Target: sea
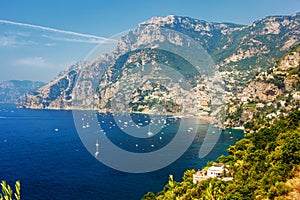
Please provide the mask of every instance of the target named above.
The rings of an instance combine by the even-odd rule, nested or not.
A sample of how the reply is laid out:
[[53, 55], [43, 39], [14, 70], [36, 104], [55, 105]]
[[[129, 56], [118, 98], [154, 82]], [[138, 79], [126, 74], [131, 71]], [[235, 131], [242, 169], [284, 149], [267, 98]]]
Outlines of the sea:
[[[19, 179], [21, 183], [21, 200], [28, 200], [115, 200], [119, 199], [126, 200], [135, 200], [140, 199], [149, 191], [156, 192], [161, 191], [168, 180], [169, 175], [173, 174], [175, 181], [181, 181], [184, 172], [188, 169], [198, 169], [204, 167], [208, 161], [212, 161], [221, 155], [227, 155], [227, 148], [243, 137], [243, 131], [227, 129], [221, 132], [216, 144], [209, 154], [199, 159], [199, 152], [205, 136], [205, 128], [201, 128], [197, 130], [196, 136], [190, 146], [183, 152], [181, 156], [172, 163], [168, 165], [150, 172], [125, 172], [118, 168], [111, 167], [101, 161], [101, 148], [98, 156], [92, 153], [83, 142], [74, 121], [74, 113], [70, 111], [44, 110], [37, 110], [18, 108], [12, 104], [0, 104], [0, 180], [4, 180], [12, 186]], [[128, 134], [123, 134], [122, 130], [113, 125], [114, 115], [97, 115], [98, 126], [102, 127], [98, 134], [106, 134], [109, 139], [121, 149], [137, 153], [146, 153], [160, 149], [174, 139], [175, 129], [181, 119], [166, 121], [160, 124], [166, 125], [163, 133], [159, 133], [156, 139], [143, 144], [143, 137], [131, 142]], [[146, 115], [133, 115], [131, 123], [144, 125], [151, 122]], [[89, 132], [89, 127], [86, 123], [83, 127], [85, 132]], [[200, 127], [206, 127], [205, 123], [201, 123]], [[130, 125], [126, 122], [125, 128]], [[185, 125], [189, 127], [188, 120]], [[98, 143], [101, 147], [101, 139]]]

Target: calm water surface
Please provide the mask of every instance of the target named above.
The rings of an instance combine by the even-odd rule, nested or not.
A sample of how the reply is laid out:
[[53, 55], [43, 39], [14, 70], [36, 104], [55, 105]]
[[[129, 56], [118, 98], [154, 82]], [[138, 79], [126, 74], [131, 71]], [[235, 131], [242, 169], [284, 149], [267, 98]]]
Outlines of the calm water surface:
[[[93, 155], [88, 152], [80, 140], [75, 127], [71, 111], [32, 110], [24, 109], [16, 109], [14, 105], [0, 104], [0, 179], [12, 184], [17, 180], [21, 180], [21, 190], [22, 200], [51, 200], [55, 199], [62, 200], [75, 199], [82, 200], [107, 200], [126, 199], [131, 200], [140, 199], [146, 192], [150, 191], [157, 192], [163, 189], [163, 186], [167, 183], [169, 174], [173, 174], [176, 180], [180, 181], [185, 170], [193, 168], [201, 168], [209, 161], [214, 160], [219, 156], [226, 153], [226, 149], [229, 145], [233, 145], [237, 140], [243, 138], [243, 131], [227, 130], [222, 133], [217, 144], [207, 157], [203, 159], [198, 159], [198, 152], [205, 134], [200, 131], [191, 146], [177, 161], [166, 167], [158, 171], [140, 174], [135, 174], [122, 172], [109, 168], [95, 159]], [[112, 129], [107, 133], [110, 139], [116, 143], [122, 143], [124, 149], [135, 151], [132, 147], [131, 143], [121, 142], [128, 140], [127, 135], [121, 134], [116, 129]], [[166, 138], [172, 138], [172, 126], [165, 131]], [[144, 119], [144, 116], [135, 116], [137, 121], [139, 117]], [[145, 147], [142, 151], [151, 151]], [[103, 116], [99, 116], [99, 123], [100, 121]]]

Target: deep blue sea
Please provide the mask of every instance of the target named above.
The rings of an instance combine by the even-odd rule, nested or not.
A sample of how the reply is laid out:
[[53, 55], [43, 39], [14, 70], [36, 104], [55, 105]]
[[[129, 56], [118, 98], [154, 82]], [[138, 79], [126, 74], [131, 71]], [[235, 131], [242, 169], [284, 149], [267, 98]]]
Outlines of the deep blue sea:
[[[179, 159], [170, 165], [157, 171], [145, 173], [125, 173], [108, 167], [100, 162], [85, 148], [78, 135], [74, 123], [72, 111], [33, 110], [27, 109], [17, 109], [14, 105], [0, 104], [0, 179], [5, 180], [12, 186], [16, 180], [21, 180], [21, 190], [22, 200], [52, 200], [56, 199], [61, 200], [115, 200], [119, 199], [126, 200], [130, 200], [141, 199], [144, 194], [149, 191], [157, 192], [163, 189], [163, 186], [167, 183], [169, 174], [173, 174], [175, 179], [180, 181], [185, 170], [195, 168], [195, 169], [203, 167], [209, 161], [214, 160], [219, 156], [226, 153], [227, 148], [243, 137], [243, 132], [235, 130], [227, 130], [223, 132], [214, 148], [205, 158], [201, 159], [197, 156], [204, 138], [203, 134], [200, 130], [191, 146], [188, 149]], [[120, 133], [116, 129], [112, 128], [105, 131], [108, 136], [114, 143], [123, 145], [123, 149], [135, 151], [138, 153], [144, 151], [152, 151], [145, 146], [135, 150], [131, 143], [126, 143], [128, 136]], [[172, 138], [172, 123], [169, 128], [165, 130], [165, 137], [158, 140], [163, 144], [164, 138]], [[112, 116], [99, 116], [99, 122], [107, 126], [107, 121]], [[145, 117], [141, 115], [136, 115], [135, 119], [137, 123], [140, 119]], [[159, 146], [159, 144], [153, 143], [153, 145]]]

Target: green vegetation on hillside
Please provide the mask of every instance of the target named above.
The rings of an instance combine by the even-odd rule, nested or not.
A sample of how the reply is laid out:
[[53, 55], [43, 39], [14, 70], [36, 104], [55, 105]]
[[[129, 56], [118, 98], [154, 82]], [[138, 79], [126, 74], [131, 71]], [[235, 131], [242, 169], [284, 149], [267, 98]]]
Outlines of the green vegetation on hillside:
[[[180, 56], [172, 52], [160, 49], [153, 49], [148, 48], [144, 49], [140, 49], [129, 52], [119, 57], [117, 61], [113, 64], [112, 69], [113, 74], [111, 80], [112, 82], [116, 82], [122, 75], [123, 71], [129, 69], [136, 67], [138, 64], [142, 65], [142, 57], [150, 64], [152, 60], [157, 62], [158, 64], [167, 66], [174, 69], [184, 76], [185, 78], [189, 80], [193, 78], [198, 75], [199, 75], [199, 71], [190, 63], [186, 60]], [[128, 61], [129, 58], [132, 58], [133, 60], [129, 62]]]
[[289, 192], [298, 189], [293, 187], [286, 183], [290, 179], [294, 181], [294, 185], [298, 184], [299, 179], [293, 178], [300, 169], [300, 111], [295, 109], [286, 117], [280, 119], [271, 126], [263, 128], [253, 133], [247, 135], [235, 145], [228, 148], [229, 156], [220, 156], [216, 162], [225, 163], [230, 166], [233, 181], [222, 181], [218, 179], [208, 179], [197, 184], [192, 184], [192, 176], [196, 170], [189, 170], [185, 172], [182, 183], [174, 181], [171, 175], [168, 183], [161, 192], [155, 194], [151, 192], [147, 193], [143, 198], [148, 200], [153, 199], [207, 199], [232, 200], [271, 199], [286, 199]]
[[[246, 131], [253, 130], [257, 130], [263, 126], [268, 126], [272, 124], [273, 120], [279, 116], [285, 116], [291, 109], [300, 107], [300, 102], [297, 96], [300, 90], [300, 65], [299, 60], [300, 44], [297, 44], [286, 53], [276, 62], [272, 68], [257, 74], [244, 88], [241, 96], [233, 99], [230, 105], [228, 105], [227, 119], [230, 123], [229, 127], [233, 125], [238, 126], [245, 126]], [[247, 100], [242, 101], [242, 96], [246, 96]], [[230, 108], [232, 112], [229, 112]]]

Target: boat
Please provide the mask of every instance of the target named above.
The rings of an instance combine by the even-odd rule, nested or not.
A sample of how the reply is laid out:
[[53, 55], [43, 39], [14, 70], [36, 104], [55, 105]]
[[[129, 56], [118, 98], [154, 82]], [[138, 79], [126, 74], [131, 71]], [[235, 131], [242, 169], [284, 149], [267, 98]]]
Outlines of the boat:
[[153, 136], [153, 133], [150, 131], [148, 131], [147, 135], [149, 136]]
[[152, 133], [150, 129], [151, 124], [149, 124], [148, 127], [148, 131], [147, 135], [150, 137], [154, 136], [153, 135], [153, 131]]
[[99, 143], [97, 139], [95, 146], [96, 146], [95, 158], [96, 157], [98, 157], [100, 153], [99, 150]]

